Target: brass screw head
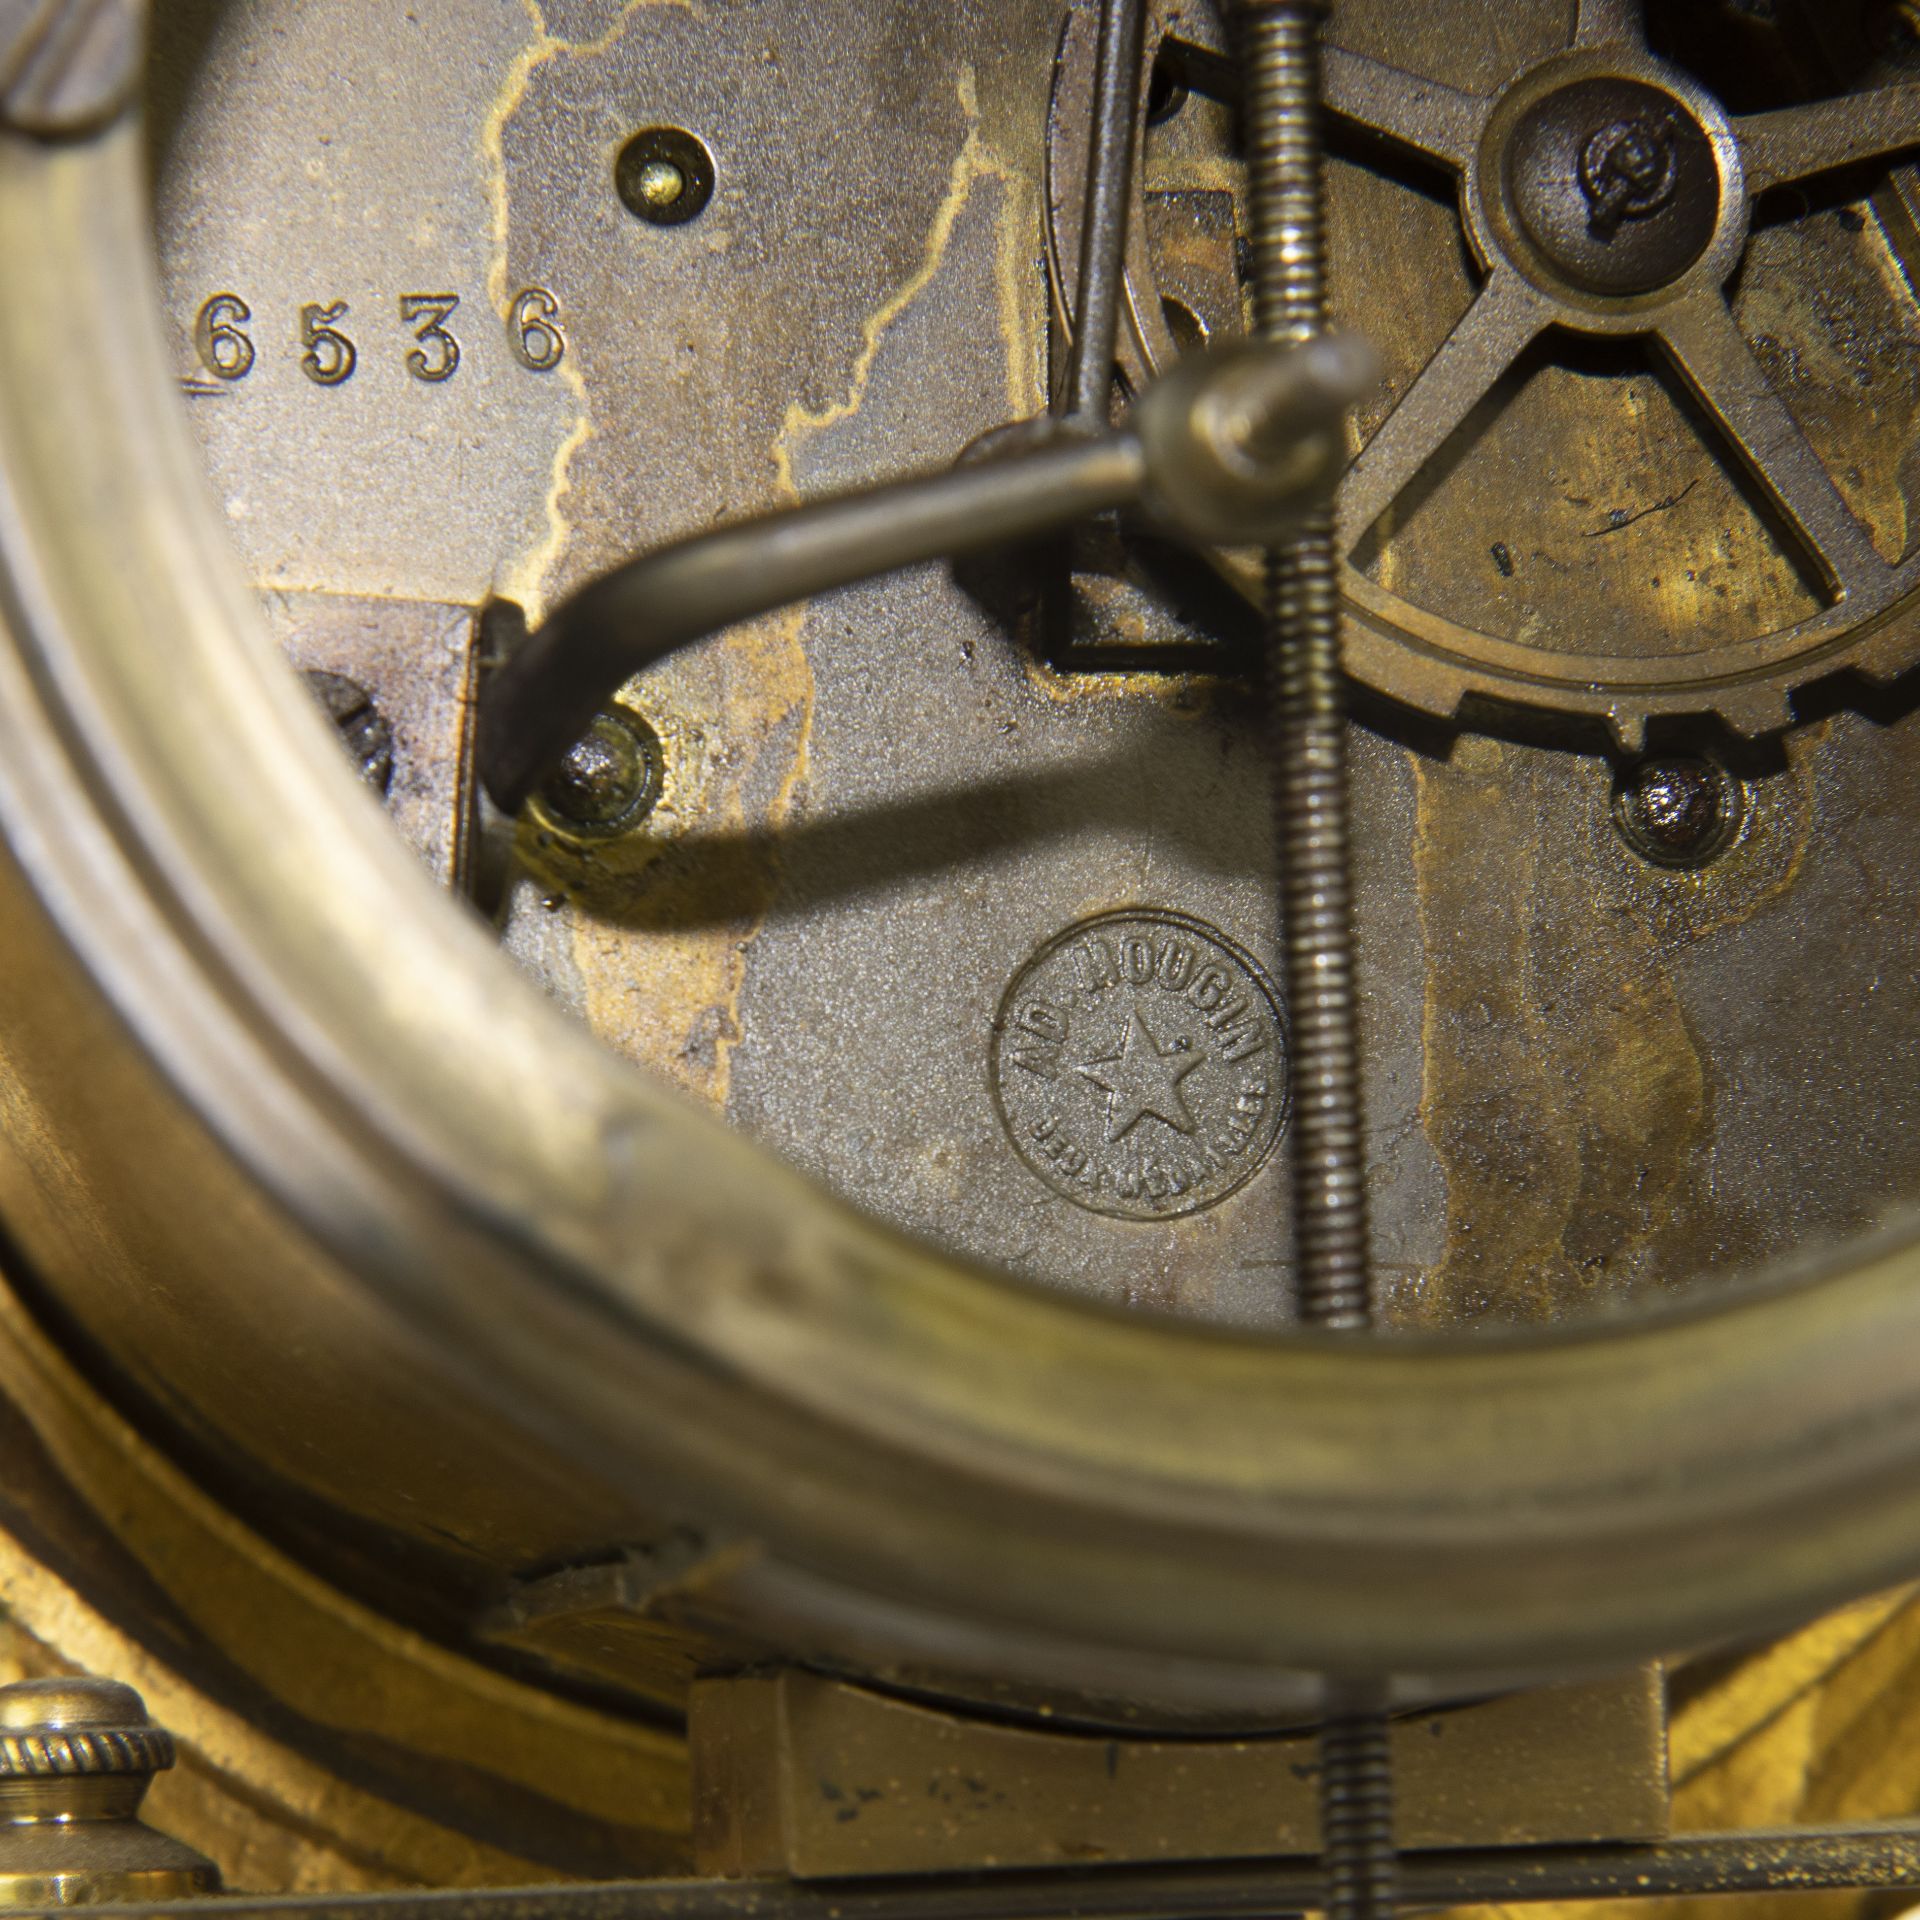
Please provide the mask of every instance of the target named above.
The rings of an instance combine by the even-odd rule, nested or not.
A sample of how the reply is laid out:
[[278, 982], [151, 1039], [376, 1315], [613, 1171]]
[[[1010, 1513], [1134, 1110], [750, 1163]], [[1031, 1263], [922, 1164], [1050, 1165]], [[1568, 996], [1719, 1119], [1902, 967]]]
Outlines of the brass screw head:
[[686, 191], [686, 177], [679, 167], [663, 158], [646, 162], [640, 171], [638, 185], [640, 196], [650, 206], [660, 210], [669, 207]]
[[659, 798], [665, 768], [658, 734], [636, 713], [617, 706], [603, 712], [536, 791], [537, 809], [553, 827], [572, 836], [603, 837], [630, 830], [645, 818]]
[[682, 127], [651, 127], [634, 134], [619, 151], [614, 168], [614, 186], [628, 211], [651, 226], [673, 226], [692, 220], [706, 208], [714, 190], [716, 178], [714, 159], [700, 138]]
[[1551, 275], [1589, 294], [1624, 298], [1651, 293], [1681, 278], [1711, 245], [1720, 217], [1722, 185], [1715, 148], [1684, 102], [1663, 89], [1630, 77], [1587, 77], [1566, 84], [1533, 105], [1515, 127], [1504, 156], [1505, 188], [1519, 228]]
[[1650, 756], [1625, 769], [1616, 782], [1613, 799], [1614, 822], [1622, 838], [1642, 858], [1655, 865], [1671, 868], [1697, 868], [1707, 865], [1737, 842], [1746, 820], [1747, 803], [1744, 785], [1714, 760], [1703, 755], [1667, 754]]

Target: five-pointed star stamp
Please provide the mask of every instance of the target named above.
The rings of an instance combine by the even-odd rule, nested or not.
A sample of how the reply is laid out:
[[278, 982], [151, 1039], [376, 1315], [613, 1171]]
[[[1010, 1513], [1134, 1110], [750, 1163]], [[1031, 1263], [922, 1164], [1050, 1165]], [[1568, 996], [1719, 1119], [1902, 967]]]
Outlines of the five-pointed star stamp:
[[1080, 922], [1045, 944], [1016, 974], [1003, 1000], [991, 1040], [991, 1081], [1001, 1119], [1020, 1158], [1053, 1190], [1092, 1210], [1126, 1219], [1163, 1219], [1213, 1206], [1245, 1184], [1268, 1158], [1284, 1127], [1287, 1112], [1286, 1025], [1276, 990], [1255, 961], [1221, 932], [1185, 915], [1134, 908]]

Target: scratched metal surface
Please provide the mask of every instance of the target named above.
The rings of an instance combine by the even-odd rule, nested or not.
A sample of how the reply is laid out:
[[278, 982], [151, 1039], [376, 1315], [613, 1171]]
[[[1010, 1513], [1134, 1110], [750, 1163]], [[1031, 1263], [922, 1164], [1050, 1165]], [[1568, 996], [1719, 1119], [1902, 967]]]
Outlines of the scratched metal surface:
[[[810, 0], [694, 10], [665, 0], [428, 0], [341, 17], [317, 0], [189, 1], [162, 11], [157, 224], [188, 401], [240, 548], [263, 587], [469, 603], [494, 589], [539, 605], [633, 547], [795, 495], [949, 458], [978, 432], [1041, 405], [1047, 351], [1041, 189], [1056, 0], [827, 9]], [[1150, 1223], [1090, 1211], [1037, 1177], [1003, 1134], [987, 1072], [991, 1026], [1010, 980], [1041, 946], [1084, 917], [1131, 905], [1193, 916], [1271, 964], [1266, 778], [1250, 708], [1233, 685], [1050, 674], [944, 569], [861, 587], [728, 636], [630, 689], [667, 747], [666, 797], [645, 830], [590, 854], [528, 836], [502, 934], [509, 953], [614, 1047], [681, 1086], [860, 1206], [975, 1257], [1116, 1300], [1259, 1324], [1286, 1317], [1276, 1167], [1204, 1210]], [[1392, 724], [1356, 740], [1358, 878], [1377, 1236], [1393, 1321], [1449, 1325], [1613, 1311], [1865, 1222], [1920, 1183], [1914, 928], [1920, 897], [1914, 722], [1838, 715], [1754, 764], [1753, 830], [1704, 875], [1646, 868], [1611, 834], [1605, 766], [1573, 754]], [[1534, 368], [1509, 411], [1410, 512], [1377, 564], [1408, 597], [1465, 620], [1714, 629], [1796, 604], [1793, 572], [1652, 376], [1586, 362]], [[1334, 171], [1338, 298], [1402, 380], [1463, 307], [1468, 285], [1444, 205], [1347, 158]], [[1848, 341], [1898, 384], [1915, 377], [1875, 238], [1826, 211], [1778, 230], [1742, 296], [1757, 307], [1861, 284]], [[636, 223], [611, 191], [611, 155], [637, 126], [691, 126], [716, 153], [715, 201], [684, 228]], [[1564, 6], [1434, 8], [1415, 54], [1463, 85], [1558, 25]], [[438, 385], [408, 375], [401, 297], [454, 292], [461, 367]], [[237, 382], [209, 376], [190, 337], [202, 301], [230, 290], [249, 304], [255, 365]], [[321, 388], [299, 368], [298, 310], [342, 301], [360, 360], [350, 381]], [[1168, 192], [1219, 178], [1204, 114], [1154, 130], [1148, 185]], [[509, 350], [506, 313], [524, 288], [550, 290], [567, 344], [559, 367], [531, 372]], [[1877, 419], [1832, 400], [1875, 500], [1904, 501], [1905, 459]], [[1168, 222], [1195, 303], [1216, 310], [1229, 226]], [[1372, 51], [1395, 51], [1407, 9], [1344, 0], [1335, 27]], [[1804, 354], [1809, 382], [1846, 358]]]
[[[1663, 651], [1681, 636], [1702, 647], [1770, 631], [1811, 615], [1818, 604], [1736, 478], [1703, 439], [1675, 379], [1636, 343], [1591, 343], [1556, 337], [1524, 357], [1469, 431], [1446, 446], [1363, 553], [1371, 577], [1404, 601], [1483, 633], [1599, 652]], [[1418, 169], [1386, 173], [1343, 142], [1332, 270], [1338, 320], [1383, 343], [1388, 378], [1360, 424], [1374, 431], [1467, 308], [1476, 282], [1448, 190]], [[1430, 8], [1412, 25], [1392, 0], [1344, 0], [1339, 42], [1469, 90], [1489, 89], [1563, 42], [1568, 5]], [[1871, 241], [1829, 220], [1765, 232], [1741, 293], [1749, 331], [1793, 337], [1814, 276], [1877, 274]], [[1829, 359], [1808, 371], [1812, 413], [1844, 421], [1856, 451], [1874, 445], [1874, 425], [1844, 393], [1848, 373]], [[1912, 400], [1902, 356], [1887, 353], [1904, 317], [1896, 306], [1851, 299], [1850, 318], [1881, 336], [1860, 342]], [[1649, 15], [1663, 44], [1682, 20], [1714, 9], [1654, 2]]]

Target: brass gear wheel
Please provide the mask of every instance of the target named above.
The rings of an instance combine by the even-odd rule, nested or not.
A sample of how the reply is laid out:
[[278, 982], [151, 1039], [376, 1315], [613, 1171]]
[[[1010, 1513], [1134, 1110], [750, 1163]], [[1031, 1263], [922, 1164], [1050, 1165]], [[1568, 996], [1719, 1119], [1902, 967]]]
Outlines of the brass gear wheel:
[[[1908, 550], [1906, 497], [1884, 474], [1920, 398], [1905, 392], [1916, 307], [1902, 254], [1912, 193], [1892, 163], [1920, 143], [1920, 84], [1843, 38], [1831, 18], [1801, 23], [1797, 92], [1810, 58], [1862, 91], [1734, 113], [1687, 68], [1651, 48], [1639, 0], [1584, 0], [1501, 19], [1474, 8], [1390, 9], [1350, 0], [1333, 8], [1326, 73], [1328, 112], [1349, 151], [1452, 183], [1451, 208], [1356, 164], [1336, 169], [1332, 187], [1335, 295], [1348, 323], [1386, 347], [1388, 391], [1359, 421], [1360, 445], [1340, 490], [1348, 669], [1359, 681], [1442, 718], [1487, 703], [1580, 717], [1634, 749], [1655, 717], [1717, 715], [1736, 732], [1759, 736], [1792, 723], [1791, 692], [1847, 669], [1883, 681], [1920, 658], [1920, 549]], [[1127, 375], [1142, 378], [1240, 315], [1187, 297], [1204, 238], [1244, 219], [1227, 108], [1236, 77], [1217, 10], [1181, 0], [1158, 9], [1159, 83], [1147, 117], [1169, 125], [1188, 89], [1214, 121], [1177, 139], [1150, 124], [1129, 260]], [[1064, 33], [1052, 104], [1056, 130], [1084, 125], [1092, 10], [1080, 7]], [[1054, 138], [1048, 182], [1054, 263], [1075, 260], [1079, 172], [1069, 139]], [[1812, 207], [1803, 185], [1838, 177], [1846, 204]], [[1228, 577], [1257, 602], [1258, 563], [1228, 558]], [[1387, 197], [1414, 204], [1412, 218], [1381, 214]], [[1592, 418], [1600, 389], [1615, 389], [1607, 419]]]

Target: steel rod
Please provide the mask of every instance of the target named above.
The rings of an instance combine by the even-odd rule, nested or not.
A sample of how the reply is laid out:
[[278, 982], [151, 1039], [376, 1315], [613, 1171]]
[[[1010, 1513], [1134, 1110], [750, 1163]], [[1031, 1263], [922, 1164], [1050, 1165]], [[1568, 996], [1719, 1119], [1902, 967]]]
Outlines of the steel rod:
[[[223, 1896], [216, 1904], [221, 1920], [650, 1920], [1067, 1920], [1263, 1920], [1316, 1908], [1320, 1897], [1320, 1865], [1309, 1856], [1206, 1863], [1026, 1871], [853, 1882], [681, 1880], [343, 1895]], [[1920, 1824], [1905, 1821], [1846, 1828], [1683, 1836], [1648, 1844], [1462, 1849], [1402, 1855], [1400, 1884], [1407, 1903], [1430, 1909], [1491, 1903], [1727, 1894], [1802, 1893], [1826, 1889], [1920, 1887]], [[203, 1902], [91, 1911], [206, 1915]]]
[[543, 774], [581, 737], [612, 693], [631, 675], [718, 630], [853, 581], [944, 557], [963, 557], [1058, 530], [1086, 516], [1134, 502], [1145, 480], [1144, 459], [1136, 437], [1124, 433], [1068, 438], [748, 520], [643, 555], [593, 582], [564, 604], [493, 673], [482, 697], [478, 729], [478, 772], [497, 806], [516, 813]]
[[1144, 30], [1144, 0], [1101, 0], [1086, 192], [1082, 217], [1077, 306], [1069, 369], [1060, 407], [1066, 416], [1104, 427], [1109, 418], [1125, 272], [1125, 258], [1140, 91]]

